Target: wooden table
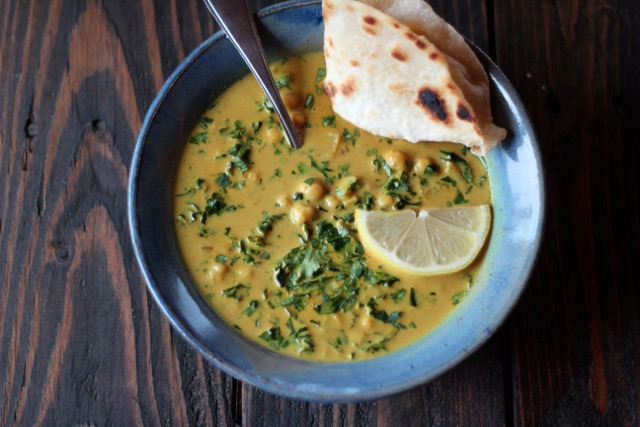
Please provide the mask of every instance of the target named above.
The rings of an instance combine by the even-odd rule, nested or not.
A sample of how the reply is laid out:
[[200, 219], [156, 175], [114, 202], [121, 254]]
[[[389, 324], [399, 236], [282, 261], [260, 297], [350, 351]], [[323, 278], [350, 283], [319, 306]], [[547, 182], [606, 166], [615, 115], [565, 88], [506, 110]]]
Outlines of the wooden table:
[[[200, 43], [217, 29], [201, 1], [166, 0], [113, 1], [83, 0], [0, 0], [0, 425], [217, 425], [390, 425], [566, 425], [571, 426], [640, 425], [640, 261], [637, 256], [640, 238], [638, 155], [640, 140], [640, 2], [633, 0], [509, 0], [493, 1], [433, 0], [433, 8], [495, 59], [522, 97], [539, 135], [547, 187], [547, 219], [541, 254], [526, 291], [505, 325], [489, 342], [467, 360], [432, 383], [376, 402], [346, 405], [318, 404], [280, 398], [232, 379], [204, 361], [170, 326], [148, 295], [129, 238], [126, 197], [128, 170], [142, 119], [165, 78]], [[271, 1], [251, 1], [253, 8], [267, 6]]]

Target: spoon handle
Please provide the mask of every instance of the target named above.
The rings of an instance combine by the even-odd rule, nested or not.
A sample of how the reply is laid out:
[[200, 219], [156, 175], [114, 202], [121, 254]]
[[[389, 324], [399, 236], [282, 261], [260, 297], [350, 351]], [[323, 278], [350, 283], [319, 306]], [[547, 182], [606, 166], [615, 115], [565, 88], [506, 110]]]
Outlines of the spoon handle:
[[234, 46], [235, 46], [265, 92], [281, 122], [290, 144], [294, 148], [300, 148], [302, 144], [301, 136], [293, 124], [281, 98], [268, 65], [259, 39], [254, 21], [245, 0], [204, 0], [207, 7]]

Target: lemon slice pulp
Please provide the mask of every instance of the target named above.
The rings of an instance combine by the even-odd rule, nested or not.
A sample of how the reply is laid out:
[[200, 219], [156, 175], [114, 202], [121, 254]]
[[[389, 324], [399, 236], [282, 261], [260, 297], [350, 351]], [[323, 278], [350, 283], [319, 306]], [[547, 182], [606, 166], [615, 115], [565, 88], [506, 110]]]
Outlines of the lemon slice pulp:
[[383, 264], [411, 274], [426, 276], [453, 273], [466, 267], [476, 258], [486, 239], [491, 225], [491, 212], [490, 207], [486, 205], [423, 210], [417, 214], [411, 210], [391, 212], [356, 210], [355, 217], [357, 229], [366, 251]]

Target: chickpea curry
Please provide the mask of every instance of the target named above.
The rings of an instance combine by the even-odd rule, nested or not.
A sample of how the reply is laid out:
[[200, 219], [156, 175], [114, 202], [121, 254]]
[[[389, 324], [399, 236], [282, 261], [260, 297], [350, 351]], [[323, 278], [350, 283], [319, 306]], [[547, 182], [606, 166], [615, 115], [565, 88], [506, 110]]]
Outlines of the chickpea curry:
[[480, 259], [462, 271], [443, 276], [419, 277], [394, 270], [369, 256], [360, 243], [354, 221], [355, 209], [390, 211], [491, 203], [489, 176], [482, 161], [460, 144], [433, 142], [416, 144], [374, 136], [344, 121], [331, 110], [330, 100], [323, 91], [324, 57], [319, 52], [272, 63], [271, 67], [290, 115], [303, 134], [304, 146], [297, 150], [290, 148], [272, 108], [252, 75], [243, 78], [220, 95], [203, 115], [184, 148], [176, 176], [174, 209], [177, 238], [185, 263], [201, 293], [222, 318], [246, 337], [286, 355], [317, 361], [361, 360], [390, 353], [422, 338], [446, 318], [471, 289]]

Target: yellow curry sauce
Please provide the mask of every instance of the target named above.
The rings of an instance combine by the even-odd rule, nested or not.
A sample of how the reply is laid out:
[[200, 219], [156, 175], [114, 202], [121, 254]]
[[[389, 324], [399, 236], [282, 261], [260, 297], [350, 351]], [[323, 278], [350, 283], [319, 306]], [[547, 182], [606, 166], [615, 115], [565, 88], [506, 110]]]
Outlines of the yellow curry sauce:
[[465, 204], [477, 205], [491, 202], [489, 179], [483, 163], [458, 143], [411, 143], [377, 137], [359, 129], [335, 115], [323, 89], [324, 57], [316, 52], [270, 65], [289, 111], [303, 132], [304, 146], [297, 151], [289, 148], [273, 110], [253, 77], [246, 76], [224, 92], [204, 114], [185, 147], [176, 178], [174, 211], [179, 245], [186, 264], [197, 286], [215, 310], [231, 325], [247, 337], [270, 348], [292, 356], [321, 361], [361, 360], [392, 352], [426, 335], [449, 314], [470, 289], [479, 262], [464, 270], [447, 276], [417, 277], [397, 272], [369, 257], [359, 242], [354, 223], [354, 209], [421, 209]]

